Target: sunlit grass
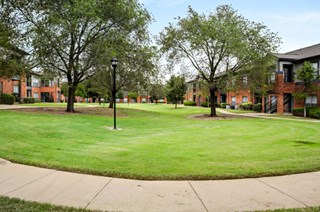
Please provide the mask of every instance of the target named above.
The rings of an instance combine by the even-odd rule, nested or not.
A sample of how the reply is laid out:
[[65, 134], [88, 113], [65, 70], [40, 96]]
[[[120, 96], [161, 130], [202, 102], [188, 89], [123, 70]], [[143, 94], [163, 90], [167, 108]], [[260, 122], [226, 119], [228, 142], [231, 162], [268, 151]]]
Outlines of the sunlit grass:
[[109, 129], [113, 126], [113, 117], [76, 114], [75, 116], [31, 113], [12, 111], [0, 111], [0, 157], [21, 163], [74, 171], [110, 176], [145, 179], [218, 179], [252, 177], [295, 173], [320, 170], [320, 123], [307, 123], [295, 121], [240, 118], [228, 118], [223, 120], [205, 119], [196, 119], [192, 117], [196, 114], [209, 114], [209, 108], [193, 107], [181, 107], [175, 110], [173, 105], [156, 104], [118, 104], [118, 113], [124, 115], [117, 118], [117, 126], [123, 130], [115, 131]]

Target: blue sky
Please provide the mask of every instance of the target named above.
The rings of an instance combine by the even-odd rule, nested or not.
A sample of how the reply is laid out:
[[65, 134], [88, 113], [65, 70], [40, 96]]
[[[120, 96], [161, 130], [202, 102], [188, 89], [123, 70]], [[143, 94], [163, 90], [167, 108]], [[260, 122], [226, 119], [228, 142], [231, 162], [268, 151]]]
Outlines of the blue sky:
[[211, 11], [214, 11], [217, 6], [222, 4], [226, 4], [230, 5], [246, 18], [252, 21], [263, 23], [265, 25], [272, 31], [277, 33], [282, 39], [282, 43], [279, 52], [285, 52], [308, 46], [315, 44], [320, 43], [320, 0], [223, 0], [139, 0], [148, 10], [153, 15], [155, 22], [150, 25], [150, 31], [153, 35], [157, 35], [164, 27], [168, 26], [168, 22], [175, 22], [174, 18], [179, 16], [181, 17], [185, 17], [189, 5], [198, 12], [207, 14]]

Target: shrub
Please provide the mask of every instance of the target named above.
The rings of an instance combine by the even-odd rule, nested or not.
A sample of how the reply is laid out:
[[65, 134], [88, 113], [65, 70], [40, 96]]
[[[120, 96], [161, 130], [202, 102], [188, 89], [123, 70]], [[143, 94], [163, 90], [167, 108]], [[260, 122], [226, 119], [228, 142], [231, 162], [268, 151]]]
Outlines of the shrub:
[[241, 103], [239, 107], [241, 108], [239, 109], [246, 110], [252, 110], [253, 108], [253, 104], [250, 102], [244, 102], [246, 103]]
[[226, 108], [226, 105], [228, 104], [224, 103], [220, 103], [220, 107], [222, 108]]
[[310, 108], [309, 111], [309, 117], [312, 118], [320, 119], [320, 108], [319, 107], [317, 108]]
[[230, 108], [231, 109], [235, 109], [235, 105], [231, 105]]
[[215, 103], [215, 106], [220, 108], [221, 106], [221, 104], [219, 103]]
[[23, 98], [21, 102], [24, 103], [28, 104], [29, 103], [35, 103], [35, 98], [29, 97], [25, 97], [27, 98]]
[[192, 101], [186, 101], [185, 103], [184, 101], [184, 106], [196, 106], [196, 103]]
[[203, 107], [209, 107], [210, 105], [210, 103], [208, 102], [202, 102], [201, 105]]
[[[295, 108], [292, 110], [292, 114], [295, 116], [299, 116], [303, 117], [304, 115], [304, 108]], [[310, 110], [315, 109], [317, 108], [307, 108], [306, 107], [307, 117], [309, 117], [309, 114]]]
[[256, 112], [262, 112], [262, 103], [258, 103], [253, 105], [253, 110]]
[[7, 104], [11, 105], [14, 104], [15, 101], [15, 97], [13, 95], [4, 93], [2, 94], [1, 95], [1, 104]]
[[[295, 116], [302, 116], [303, 118], [304, 114], [304, 108], [295, 108], [292, 110], [292, 114]], [[307, 111], [307, 117], [308, 115], [308, 109]]]

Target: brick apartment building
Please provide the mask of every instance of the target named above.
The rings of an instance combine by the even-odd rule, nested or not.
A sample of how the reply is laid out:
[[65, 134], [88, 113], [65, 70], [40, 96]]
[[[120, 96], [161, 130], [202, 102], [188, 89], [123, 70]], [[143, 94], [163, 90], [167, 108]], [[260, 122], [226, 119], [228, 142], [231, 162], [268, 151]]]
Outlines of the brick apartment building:
[[[272, 88], [268, 91], [267, 95], [260, 98], [258, 98], [248, 90], [239, 90], [236, 92], [223, 92], [217, 91], [216, 96], [216, 102], [220, 103], [224, 102], [236, 106], [244, 102], [262, 103], [263, 107], [263, 112], [268, 113], [277, 113], [281, 114], [286, 113], [291, 113], [293, 108], [303, 107], [305, 102], [294, 98], [294, 93], [303, 89], [303, 84], [296, 77], [296, 72], [298, 68], [302, 66], [305, 61], [310, 61], [315, 70], [315, 74], [314, 83], [320, 88], [319, 72], [320, 56], [320, 44], [315, 45], [281, 54], [276, 54], [277, 59], [276, 68], [269, 80]], [[202, 102], [209, 101], [206, 97], [208, 94], [203, 93], [198, 79], [188, 82], [188, 89], [185, 96], [185, 100], [196, 102], [196, 105], [200, 106]], [[307, 106], [310, 107], [320, 106], [320, 89], [317, 92], [307, 97], [306, 102]], [[249, 83], [245, 76], [243, 79], [243, 83]]]
[[31, 75], [20, 75], [22, 76], [17, 76], [10, 78], [0, 78], [0, 93], [6, 93], [15, 95], [17, 97], [23, 98], [28, 97], [32, 97], [36, 99], [36, 101], [47, 102], [60, 102], [61, 94], [59, 78], [47, 78], [39, 76]]

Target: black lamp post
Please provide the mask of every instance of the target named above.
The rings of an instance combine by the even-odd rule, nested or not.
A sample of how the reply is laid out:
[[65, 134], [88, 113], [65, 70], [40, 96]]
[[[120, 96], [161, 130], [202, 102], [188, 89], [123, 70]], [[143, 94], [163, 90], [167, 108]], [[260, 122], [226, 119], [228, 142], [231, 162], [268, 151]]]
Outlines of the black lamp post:
[[114, 68], [113, 77], [113, 101], [114, 107], [113, 105], [114, 109], [114, 130], [116, 130], [116, 69], [118, 62], [119, 61], [115, 58], [114, 57], [111, 61], [112, 67]]

